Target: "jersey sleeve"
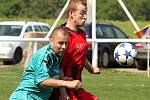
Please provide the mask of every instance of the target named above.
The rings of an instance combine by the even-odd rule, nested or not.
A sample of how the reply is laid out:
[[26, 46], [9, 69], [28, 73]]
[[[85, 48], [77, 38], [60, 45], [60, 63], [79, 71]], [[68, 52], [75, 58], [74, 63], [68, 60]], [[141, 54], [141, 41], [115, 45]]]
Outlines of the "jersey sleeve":
[[[43, 81], [48, 79], [52, 77], [49, 76], [47, 65], [46, 66], [46, 61], [43, 60], [43, 57], [39, 57], [36, 61], [36, 58], [34, 62], [35, 62], [34, 66], [35, 64], [35, 68], [34, 72], [35, 70], [34, 78], [34, 82], [36, 85]], [[45, 58], [44, 57], [44, 59], [45, 59]]]

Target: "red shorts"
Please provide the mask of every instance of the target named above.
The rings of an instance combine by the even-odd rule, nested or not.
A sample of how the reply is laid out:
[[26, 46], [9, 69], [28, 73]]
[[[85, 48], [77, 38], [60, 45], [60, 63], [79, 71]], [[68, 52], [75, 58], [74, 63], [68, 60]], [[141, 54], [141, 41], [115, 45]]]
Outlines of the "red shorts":
[[[86, 91], [82, 88], [79, 89], [75, 91], [74, 89], [68, 89], [68, 91], [67, 91], [71, 99], [72, 100], [99, 100], [98, 97], [97, 97], [93, 95], [89, 92]], [[51, 100], [59, 100], [59, 89], [54, 89], [54, 90], [50, 98], [48, 99]]]

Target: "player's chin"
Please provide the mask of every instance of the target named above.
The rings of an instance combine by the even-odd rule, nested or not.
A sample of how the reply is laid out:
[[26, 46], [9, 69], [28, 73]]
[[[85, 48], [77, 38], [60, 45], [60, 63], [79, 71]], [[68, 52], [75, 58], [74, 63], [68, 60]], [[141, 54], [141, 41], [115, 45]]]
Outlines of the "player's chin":
[[81, 24], [77, 26], [79, 27], [82, 27], [84, 24], [85, 23], [79, 23]]
[[61, 56], [63, 55], [63, 52], [59, 52], [58, 55]]
[[81, 25], [82, 27], [85, 23], [85, 21], [82, 21]]
[[85, 20], [83, 20], [78, 23], [79, 26], [83, 26], [85, 24]]
[[62, 54], [57, 54], [57, 57], [62, 57]]

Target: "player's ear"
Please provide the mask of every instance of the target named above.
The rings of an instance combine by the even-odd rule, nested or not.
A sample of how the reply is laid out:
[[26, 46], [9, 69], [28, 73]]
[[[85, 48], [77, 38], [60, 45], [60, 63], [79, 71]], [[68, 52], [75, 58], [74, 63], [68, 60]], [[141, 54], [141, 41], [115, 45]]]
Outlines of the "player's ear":
[[73, 18], [73, 13], [74, 11], [73, 10], [69, 10], [69, 15], [72, 20]]
[[51, 44], [53, 44], [53, 39], [51, 38], [49, 38], [49, 44], [53, 45]]

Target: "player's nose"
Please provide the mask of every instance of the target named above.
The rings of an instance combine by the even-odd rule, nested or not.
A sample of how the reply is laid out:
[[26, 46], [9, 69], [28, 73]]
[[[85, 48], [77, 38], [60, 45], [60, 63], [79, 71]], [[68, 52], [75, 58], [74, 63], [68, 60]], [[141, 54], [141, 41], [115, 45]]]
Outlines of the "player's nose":
[[87, 18], [87, 14], [84, 14], [83, 17], [86, 21]]
[[65, 49], [67, 45], [65, 43], [62, 45], [62, 49]]

